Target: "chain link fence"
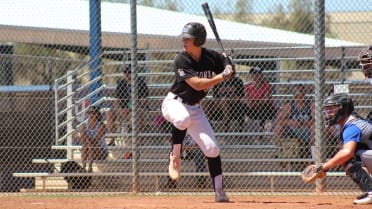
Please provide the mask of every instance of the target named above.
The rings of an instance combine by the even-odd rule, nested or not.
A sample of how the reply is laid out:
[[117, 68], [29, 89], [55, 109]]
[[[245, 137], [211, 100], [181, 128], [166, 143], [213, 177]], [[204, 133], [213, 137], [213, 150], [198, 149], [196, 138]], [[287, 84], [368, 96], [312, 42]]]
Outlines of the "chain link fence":
[[[147, 192], [213, 192], [212, 182], [209, 176], [206, 159], [190, 137], [185, 137], [182, 158], [182, 178], [176, 183], [168, 178], [168, 163], [170, 148], [170, 126], [160, 114], [161, 103], [174, 81], [173, 58], [183, 48], [178, 36], [184, 24], [191, 21], [199, 21], [209, 27], [200, 5], [186, 1], [170, 1], [166, 4], [153, 1], [153, 7], [137, 5], [137, 23], [133, 24], [130, 14], [135, 14], [127, 1], [80, 1], [76, 0], [60, 1], [25, 1], [17, 0], [1, 3], [3, 10], [19, 15], [24, 22], [8, 17], [0, 19], [0, 84], [1, 119], [0, 148], [0, 192], [38, 191]], [[371, 94], [370, 86], [359, 69], [357, 58], [359, 51], [369, 43], [369, 29], [368, 13], [356, 9], [352, 12], [342, 8], [353, 8], [354, 2], [335, 5], [328, 4], [324, 5], [324, 1], [295, 1], [282, 5], [271, 2], [237, 1], [235, 5], [209, 4], [217, 19], [216, 23], [225, 47], [236, 63], [237, 76], [212, 88], [201, 104], [210, 121], [220, 145], [226, 192], [315, 192], [315, 185], [304, 185], [298, 173], [308, 164], [324, 160], [333, 156], [339, 147], [338, 129], [315, 128], [322, 120], [316, 107], [317, 95], [326, 96], [335, 91], [348, 91], [354, 100], [358, 114], [369, 118]], [[356, 185], [345, 175], [340, 167], [331, 171], [323, 184], [324, 191], [341, 192], [352, 192], [359, 191]], [[87, 144], [83, 136], [83, 130], [90, 127], [87, 123], [91, 106], [98, 106], [105, 132], [99, 143]], [[89, 19], [89, 6], [92, 2], [100, 6], [100, 18], [103, 33], [98, 35], [99, 43], [90, 42], [96, 34], [89, 33]], [[316, 37], [315, 30], [326, 35], [320, 81], [316, 75]], [[207, 28], [208, 38], [206, 46], [219, 50], [211, 31]], [[314, 26], [314, 17], [324, 16], [325, 24]], [[98, 47], [98, 54], [92, 58], [92, 46]], [[137, 24], [138, 34], [129, 29]], [[315, 7], [325, 6], [325, 13], [314, 13], [324, 10]], [[57, 18], [68, 17], [62, 24]], [[136, 49], [132, 44], [134, 40], [138, 41]]]

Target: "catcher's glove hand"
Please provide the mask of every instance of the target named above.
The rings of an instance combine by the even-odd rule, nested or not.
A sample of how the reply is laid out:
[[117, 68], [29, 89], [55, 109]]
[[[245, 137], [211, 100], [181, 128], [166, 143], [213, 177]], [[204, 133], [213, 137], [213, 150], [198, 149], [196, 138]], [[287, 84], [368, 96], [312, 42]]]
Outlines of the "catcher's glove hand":
[[324, 178], [326, 175], [326, 171], [323, 170], [323, 166], [320, 162], [320, 164], [313, 164], [308, 166], [303, 170], [301, 174], [302, 180], [306, 183], [310, 183], [314, 182], [317, 178]]

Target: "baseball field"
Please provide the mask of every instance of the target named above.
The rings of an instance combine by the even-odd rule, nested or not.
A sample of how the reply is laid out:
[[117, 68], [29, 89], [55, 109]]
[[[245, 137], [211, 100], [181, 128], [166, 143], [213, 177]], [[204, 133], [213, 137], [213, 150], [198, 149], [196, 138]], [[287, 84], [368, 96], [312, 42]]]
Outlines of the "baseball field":
[[320, 209], [344, 209], [351, 208], [355, 209], [362, 208], [370, 208], [370, 205], [352, 205], [354, 197], [341, 195], [260, 195], [230, 195], [230, 202], [226, 203], [215, 203], [213, 195], [159, 195], [155, 196], [137, 195], [131, 195], [127, 194], [117, 195], [70, 195], [63, 194], [59, 195], [37, 195], [10, 195], [0, 197], [0, 208], [3, 209], [91, 209], [248, 209], [290, 209], [294, 208], [299, 209], [309, 209], [313, 208]]

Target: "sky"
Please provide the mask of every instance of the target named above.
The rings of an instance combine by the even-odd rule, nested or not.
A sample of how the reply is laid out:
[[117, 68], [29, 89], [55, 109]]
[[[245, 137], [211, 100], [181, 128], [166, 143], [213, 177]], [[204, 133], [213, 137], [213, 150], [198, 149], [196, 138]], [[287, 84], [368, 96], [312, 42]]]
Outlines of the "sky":
[[[325, 8], [326, 12], [336, 12], [357, 11], [372, 11], [372, 0], [325, 0]], [[213, 13], [213, 9], [217, 6], [221, 9], [226, 8], [226, 10], [233, 9], [236, 0], [230, 0], [226, 1], [220, 0], [189, 0], [185, 1], [181, 1], [185, 4], [183, 7], [185, 12], [193, 14], [199, 14], [203, 12], [201, 8], [199, 11], [195, 10], [196, 6], [189, 6], [192, 5], [198, 4], [200, 5], [205, 2], [208, 2], [209, 6]], [[290, 0], [253, 0], [253, 13], [266, 13], [273, 9], [277, 5], [280, 3], [285, 7], [292, 1]]]

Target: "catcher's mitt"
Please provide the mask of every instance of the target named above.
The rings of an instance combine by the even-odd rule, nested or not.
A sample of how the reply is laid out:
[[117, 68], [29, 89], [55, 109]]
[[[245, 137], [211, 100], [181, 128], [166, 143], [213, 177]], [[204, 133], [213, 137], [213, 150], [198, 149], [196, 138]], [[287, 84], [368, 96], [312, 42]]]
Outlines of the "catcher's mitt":
[[302, 171], [301, 175], [302, 179], [305, 183], [310, 183], [314, 182], [317, 178], [324, 178], [326, 175], [326, 170], [325, 172], [322, 168], [322, 164], [313, 164], [308, 166]]

